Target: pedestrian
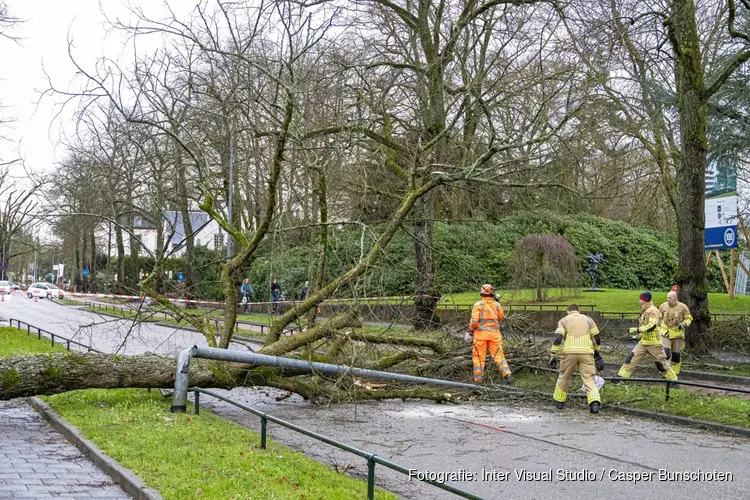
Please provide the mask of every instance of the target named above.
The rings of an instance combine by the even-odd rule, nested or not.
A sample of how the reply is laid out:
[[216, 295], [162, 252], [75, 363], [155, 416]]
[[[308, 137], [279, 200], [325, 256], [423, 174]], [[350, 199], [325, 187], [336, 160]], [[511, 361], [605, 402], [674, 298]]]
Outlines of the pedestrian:
[[500, 304], [494, 297], [494, 288], [489, 284], [484, 284], [480, 290], [481, 300], [475, 303], [473, 307], [469, 330], [465, 336], [465, 340], [472, 342], [473, 376], [474, 383], [482, 384], [484, 376], [486, 359], [488, 348], [489, 353], [507, 384], [514, 385], [514, 380], [504, 354], [501, 332], [499, 326], [501, 321], [504, 317], [504, 312]]
[[557, 409], [563, 409], [570, 390], [570, 382], [573, 372], [577, 369], [583, 381], [591, 413], [599, 413], [601, 401], [599, 392], [595, 379], [596, 371], [604, 369], [604, 363], [599, 351], [601, 342], [598, 328], [593, 320], [589, 317], [580, 313], [578, 305], [572, 304], [567, 309], [568, 315], [560, 320], [557, 327], [551, 350], [550, 366], [557, 369], [557, 356], [562, 353], [562, 361], [553, 396]]
[[309, 288], [309, 281], [305, 281], [304, 285], [303, 285], [300, 297], [301, 302], [302, 301], [304, 301], [307, 296]]
[[243, 312], [246, 312], [248, 305], [251, 301], [251, 297], [254, 291], [252, 287], [249, 283], [249, 279], [244, 279], [240, 288], [240, 291], [242, 295], [243, 308]]
[[681, 353], [685, 346], [685, 330], [692, 322], [693, 318], [687, 306], [678, 300], [678, 296], [676, 291], [669, 291], [667, 298], [667, 302], [661, 305], [659, 309], [661, 320], [661, 332], [663, 336], [663, 343], [666, 357], [671, 361], [671, 366], [677, 376], [679, 375], [681, 363]]
[[272, 309], [275, 314], [278, 310], [278, 303], [281, 299], [282, 291], [279, 283], [278, 283], [277, 279], [273, 279], [271, 286], [271, 295]]
[[677, 376], [671, 367], [664, 351], [660, 325], [661, 323], [659, 310], [654, 305], [652, 301], [652, 295], [650, 291], [645, 291], [639, 296], [641, 311], [638, 327], [629, 328], [629, 334], [636, 334], [639, 340], [635, 347], [628, 355], [625, 363], [618, 372], [617, 378], [626, 379], [631, 377], [633, 371], [641, 359], [645, 357], [650, 357], [656, 362], [656, 366], [667, 380], [676, 380]]

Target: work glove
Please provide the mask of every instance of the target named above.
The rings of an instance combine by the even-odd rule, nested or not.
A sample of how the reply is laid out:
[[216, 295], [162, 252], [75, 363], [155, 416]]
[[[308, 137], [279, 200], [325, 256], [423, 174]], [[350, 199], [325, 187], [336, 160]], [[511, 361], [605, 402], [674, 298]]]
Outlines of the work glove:
[[604, 368], [604, 363], [603, 359], [600, 354], [600, 353], [596, 352], [594, 355], [595, 365], [597, 371], [602, 371]]
[[686, 326], [684, 322], [682, 322], [676, 327], [680, 330], [684, 330]]
[[550, 359], [549, 360], [549, 364], [553, 369], [557, 369], [557, 358], [555, 355], [551, 355]]
[[466, 331], [464, 337], [465, 342], [470, 343], [473, 341], [473, 335], [470, 331]]
[[637, 334], [638, 330], [638, 328], [636, 327], [631, 327], [630, 329], [629, 327], [628, 333], [632, 335]]

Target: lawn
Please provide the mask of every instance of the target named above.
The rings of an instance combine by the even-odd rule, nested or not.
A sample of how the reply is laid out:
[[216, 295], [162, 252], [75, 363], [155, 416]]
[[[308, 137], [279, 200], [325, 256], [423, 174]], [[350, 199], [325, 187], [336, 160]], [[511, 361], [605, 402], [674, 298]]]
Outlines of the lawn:
[[12, 327], [0, 327], [0, 357], [20, 355], [27, 355], [60, 352], [65, 352], [65, 348], [58, 344], [52, 347], [50, 339], [45, 339], [39, 340], [35, 334], [29, 335], [25, 332]]
[[[663, 385], [641, 384], [636, 383], [614, 384], [608, 382], [603, 389], [601, 394], [603, 405], [614, 404], [669, 414], [694, 418], [729, 425], [750, 428], [750, 400], [736, 397], [707, 395], [698, 393], [694, 390], [670, 389], [670, 401], [665, 401], [665, 389]], [[542, 391], [549, 394], [550, 404], [552, 404], [552, 394], [557, 374], [552, 372], [531, 373], [525, 370], [514, 374], [518, 388]], [[572, 390], [578, 391], [582, 384], [580, 377], [574, 376], [571, 385]], [[581, 400], [581, 404], [585, 404], [585, 400]]]
[[[543, 304], [564, 304], [595, 305], [597, 310], [603, 312], [636, 312], [640, 311], [639, 296], [642, 290], [623, 290], [611, 289], [600, 292], [583, 292], [574, 297], [564, 297], [561, 290], [555, 289], [549, 291], [548, 300]], [[731, 302], [727, 294], [709, 293], [709, 309], [713, 313], [750, 314], [750, 296], [743, 296], [737, 295]], [[536, 290], [514, 290], [510, 291], [501, 291], [501, 303], [522, 304], [534, 304]], [[468, 306], [480, 299], [478, 291], [447, 295], [442, 298], [440, 306], [451, 307], [455, 304], [461, 306]], [[652, 291], [654, 302], [657, 306], [666, 301], [667, 291]]]
[[[169, 402], [157, 392], [148, 393], [137, 389], [75, 391], [46, 398], [50, 405], [107, 454], [138, 475], [150, 486], [159, 490], [165, 499], [206, 498], [316, 498], [335, 499], [366, 498], [366, 482], [340, 474], [270, 439], [265, 450], [260, 449], [259, 435], [238, 425], [226, 421], [205, 410], [199, 415], [169, 413]], [[388, 492], [376, 490], [376, 498], [397, 498]], [[361, 470], [366, 470], [363, 459]]]

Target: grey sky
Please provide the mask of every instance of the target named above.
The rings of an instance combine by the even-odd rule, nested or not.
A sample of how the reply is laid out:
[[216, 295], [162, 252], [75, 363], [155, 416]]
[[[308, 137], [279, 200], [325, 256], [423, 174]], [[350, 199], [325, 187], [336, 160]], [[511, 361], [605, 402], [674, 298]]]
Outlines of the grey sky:
[[[7, 0], [11, 13], [26, 20], [13, 34], [23, 38], [18, 45], [6, 40], [0, 40], [0, 101], [6, 108], [2, 115], [17, 119], [11, 129], [1, 133], [10, 140], [0, 142], [0, 159], [7, 160], [19, 155], [24, 159], [27, 167], [34, 171], [47, 171], [64, 156], [64, 148], [58, 145], [61, 130], [71, 131], [74, 106], [70, 106], [57, 116], [62, 99], [58, 97], [45, 97], [39, 105], [40, 94], [48, 85], [42, 67], [50, 75], [56, 87], [66, 89], [75, 88], [81, 84], [73, 80], [75, 69], [68, 56], [67, 38], [69, 31], [77, 61], [90, 68], [101, 55], [118, 59], [123, 49], [122, 37], [116, 33], [108, 35], [103, 14], [98, 0]], [[128, 17], [127, 3], [119, 0], [103, 0], [102, 4], [108, 16]], [[129, 5], [136, 7], [143, 6], [150, 13], [157, 15], [163, 11], [163, 3], [151, 0], [131, 0]], [[170, 4], [180, 12], [188, 12], [195, 4], [197, 0], [171, 0]], [[23, 168], [14, 166], [14, 174], [23, 175]]]

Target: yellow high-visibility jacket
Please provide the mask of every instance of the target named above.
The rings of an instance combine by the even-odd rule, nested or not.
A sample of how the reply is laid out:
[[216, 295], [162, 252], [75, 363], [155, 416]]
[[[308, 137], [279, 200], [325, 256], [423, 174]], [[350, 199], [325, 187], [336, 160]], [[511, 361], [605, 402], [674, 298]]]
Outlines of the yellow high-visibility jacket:
[[555, 332], [556, 335], [551, 350], [552, 354], [557, 355], [561, 350], [563, 354], [571, 353], [584, 354], [593, 354], [600, 350], [600, 342], [599, 331], [595, 323], [591, 318], [576, 311], [573, 311], [564, 318], [559, 321], [558, 326]]
[[660, 332], [663, 336], [667, 336], [671, 339], [680, 338], [685, 338], [685, 329], [680, 329], [679, 326], [682, 322], [686, 329], [692, 322], [693, 318], [687, 306], [683, 302], [678, 302], [673, 308], [667, 301], [660, 306], [659, 310], [661, 317]]

